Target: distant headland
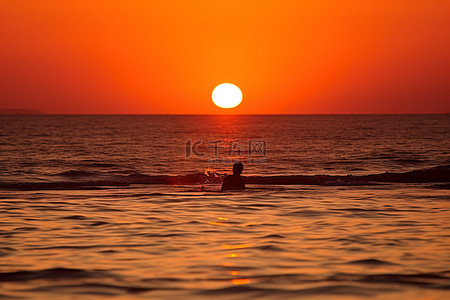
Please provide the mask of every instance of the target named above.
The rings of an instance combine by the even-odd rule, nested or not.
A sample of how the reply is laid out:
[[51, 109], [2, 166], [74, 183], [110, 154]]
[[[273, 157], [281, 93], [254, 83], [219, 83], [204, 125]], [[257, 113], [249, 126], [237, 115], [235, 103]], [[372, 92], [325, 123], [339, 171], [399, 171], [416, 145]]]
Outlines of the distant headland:
[[33, 109], [4, 109], [0, 108], [0, 114], [45, 114], [45, 113], [39, 110]]

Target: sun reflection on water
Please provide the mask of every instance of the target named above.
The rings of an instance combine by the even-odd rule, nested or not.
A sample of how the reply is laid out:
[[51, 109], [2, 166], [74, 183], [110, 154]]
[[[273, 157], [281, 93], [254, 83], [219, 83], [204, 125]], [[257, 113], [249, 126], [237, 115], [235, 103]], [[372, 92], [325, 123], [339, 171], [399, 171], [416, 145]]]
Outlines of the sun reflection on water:
[[239, 279], [233, 279], [232, 282], [234, 285], [241, 285], [248, 284], [250, 283], [250, 279], [246, 278], [241, 278]]
[[224, 244], [223, 243], [222, 248], [227, 249], [241, 249], [248, 248], [251, 246], [248, 244], [240, 244], [234, 245]]

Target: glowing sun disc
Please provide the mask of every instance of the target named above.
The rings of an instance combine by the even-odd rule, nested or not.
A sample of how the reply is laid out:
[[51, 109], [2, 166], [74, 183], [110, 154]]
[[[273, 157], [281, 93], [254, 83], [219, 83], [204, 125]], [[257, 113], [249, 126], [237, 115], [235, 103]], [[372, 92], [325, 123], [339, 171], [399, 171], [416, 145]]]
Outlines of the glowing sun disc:
[[242, 92], [236, 85], [229, 83], [222, 83], [215, 87], [212, 93], [212, 99], [215, 105], [222, 108], [232, 108], [237, 106], [241, 103], [243, 96]]

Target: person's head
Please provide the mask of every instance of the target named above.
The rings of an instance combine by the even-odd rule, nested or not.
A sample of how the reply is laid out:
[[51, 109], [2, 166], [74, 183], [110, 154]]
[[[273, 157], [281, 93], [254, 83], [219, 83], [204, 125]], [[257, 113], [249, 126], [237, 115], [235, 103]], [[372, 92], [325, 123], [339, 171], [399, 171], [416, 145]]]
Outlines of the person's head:
[[243, 169], [243, 164], [238, 162], [233, 165], [233, 175], [240, 175], [242, 173]]

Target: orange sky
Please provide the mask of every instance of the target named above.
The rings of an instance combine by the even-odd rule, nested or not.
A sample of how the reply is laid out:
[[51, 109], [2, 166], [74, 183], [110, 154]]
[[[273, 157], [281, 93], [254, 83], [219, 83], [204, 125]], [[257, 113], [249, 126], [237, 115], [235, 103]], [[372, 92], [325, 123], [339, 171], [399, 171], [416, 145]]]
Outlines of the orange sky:
[[[270, 1], [220, 0], [163, 0], [127, 1], [63, 0], [47, 1], [0, 0], [0, 108], [24, 108], [39, 109], [49, 113], [195, 113], [203, 114], [228, 113], [246, 114], [281, 113], [450, 113], [450, 0], [355, 0], [351, 1], [295, 0]], [[232, 82], [240, 87], [244, 95], [243, 103], [236, 108], [226, 110], [215, 107], [211, 99], [212, 89], [221, 82]]]

